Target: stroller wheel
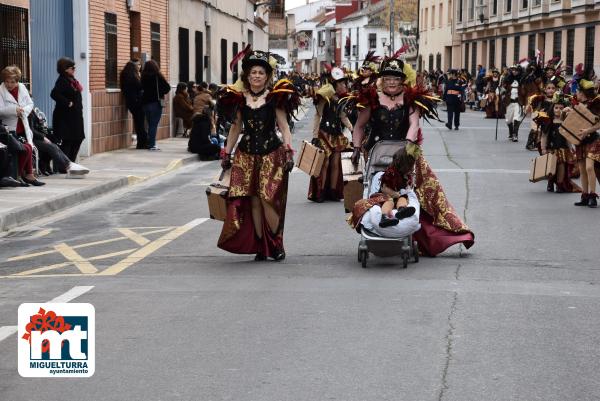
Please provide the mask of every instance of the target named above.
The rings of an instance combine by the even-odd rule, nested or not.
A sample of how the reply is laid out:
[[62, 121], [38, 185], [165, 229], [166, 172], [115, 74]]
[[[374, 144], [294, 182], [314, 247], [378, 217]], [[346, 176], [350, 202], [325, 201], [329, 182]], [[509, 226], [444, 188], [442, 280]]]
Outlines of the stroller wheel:
[[361, 254], [361, 263], [363, 268], [366, 268], [367, 266], [368, 252], [364, 251], [362, 251]]
[[409, 257], [408, 252], [407, 252], [402, 255], [403, 263], [403, 268], [406, 269], [408, 265], [408, 259]]
[[416, 241], [413, 241], [413, 250], [415, 264], [419, 262], [419, 250], [418, 245]]

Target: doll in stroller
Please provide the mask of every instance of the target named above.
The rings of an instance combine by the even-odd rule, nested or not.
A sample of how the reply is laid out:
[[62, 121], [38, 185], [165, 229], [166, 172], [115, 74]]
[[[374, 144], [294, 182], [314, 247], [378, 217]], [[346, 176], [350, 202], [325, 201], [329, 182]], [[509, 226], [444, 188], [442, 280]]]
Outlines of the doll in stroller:
[[418, 263], [418, 246], [412, 235], [420, 229], [419, 217], [420, 207], [418, 199], [412, 188], [415, 157], [407, 152], [407, 141], [386, 141], [377, 142], [370, 152], [364, 175], [364, 190], [363, 199], [356, 203], [349, 221], [350, 225], [360, 233], [361, 237], [358, 248], [358, 260], [365, 269], [370, 253], [380, 257], [391, 257], [398, 256], [402, 258], [403, 267], [406, 268], [411, 258]]

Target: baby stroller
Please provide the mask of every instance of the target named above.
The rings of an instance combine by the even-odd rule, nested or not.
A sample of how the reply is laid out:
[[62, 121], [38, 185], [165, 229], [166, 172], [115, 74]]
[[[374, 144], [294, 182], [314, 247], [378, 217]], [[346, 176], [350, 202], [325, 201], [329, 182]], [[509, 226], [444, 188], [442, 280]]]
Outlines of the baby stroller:
[[[409, 259], [418, 262], [419, 258], [418, 246], [412, 235], [397, 238], [383, 237], [361, 226], [361, 238], [358, 247], [358, 261], [361, 262], [363, 268], [366, 268], [369, 255], [371, 253], [379, 257], [387, 257], [402, 256], [403, 268], [407, 268]], [[376, 143], [370, 151], [368, 161], [365, 168], [364, 179], [364, 189], [363, 198], [367, 198], [371, 192], [372, 179], [377, 172], [384, 171], [391, 163], [395, 152], [406, 146], [407, 141], [385, 140]]]

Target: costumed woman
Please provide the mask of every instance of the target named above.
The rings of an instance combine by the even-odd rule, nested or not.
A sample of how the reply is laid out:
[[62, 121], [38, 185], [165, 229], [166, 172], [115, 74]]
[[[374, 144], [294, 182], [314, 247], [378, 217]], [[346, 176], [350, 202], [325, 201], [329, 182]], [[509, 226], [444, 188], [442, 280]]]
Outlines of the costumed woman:
[[[594, 166], [595, 162], [600, 162], [600, 136], [597, 131], [600, 129], [600, 123], [597, 123], [588, 129], [582, 130], [587, 136], [580, 144], [575, 146], [576, 157], [581, 175], [581, 183], [582, 189], [581, 200], [575, 203], [575, 206], [587, 206], [593, 208], [597, 207], [598, 194], [596, 192], [596, 174]], [[600, 116], [600, 97], [597, 93], [593, 82], [582, 78], [578, 83], [577, 100], [580, 103], [585, 104], [588, 109], [597, 116]], [[567, 113], [574, 111], [570, 109], [565, 109]]]
[[[278, 81], [271, 90], [268, 85], [273, 72], [269, 52], [253, 51], [249, 46], [236, 56], [229, 67], [234, 67], [243, 56], [241, 79], [234, 85], [223, 88], [219, 98], [220, 110], [233, 114], [233, 124], [229, 132], [221, 165], [224, 170], [231, 169], [231, 177], [227, 203], [227, 216], [217, 245], [222, 249], [237, 254], [256, 254], [255, 260], [262, 261], [269, 257], [279, 261], [285, 258], [283, 236], [289, 172], [293, 169], [293, 151], [291, 147], [291, 134], [287, 122], [288, 115], [295, 112], [300, 103], [300, 96], [291, 82], [286, 80]], [[277, 127], [281, 133], [282, 139], [277, 135]], [[237, 145], [239, 134], [243, 137]]]
[[315, 100], [316, 110], [314, 123], [312, 144], [324, 150], [326, 157], [318, 177], [311, 177], [308, 195], [308, 199], [319, 203], [328, 200], [338, 201], [343, 198], [343, 175], [341, 161], [341, 152], [349, 148], [349, 140], [343, 133], [344, 127], [352, 131], [353, 127], [343, 107], [339, 105], [341, 99], [347, 95], [347, 78], [343, 70], [337, 67], [333, 67], [329, 75], [330, 82], [322, 86], [317, 92]]
[[518, 142], [518, 131], [523, 118], [523, 105], [525, 101], [520, 91], [520, 82], [522, 75], [521, 65], [512, 65], [509, 70], [509, 74], [503, 83], [504, 87], [504, 104], [506, 111], [505, 118], [509, 131], [508, 139], [514, 142]]
[[[382, 78], [382, 89], [369, 94], [361, 93], [357, 99], [360, 112], [353, 134], [353, 144], [361, 144], [364, 136], [364, 128], [368, 121], [372, 128], [371, 140], [366, 146], [371, 146], [382, 140], [406, 140], [412, 143], [410, 147], [415, 158], [415, 189], [421, 208], [419, 219], [422, 228], [414, 235], [419, 244], [419, 249], [426, 255], [435, 256], [454, 244], [463, 243], [467, 249], [474, 244], [474, 234], [462, 221], [448, 200], [437, 177], [419, 150], [423, 140], [420, 125], [420, 117], [439, 119], [435, 108], [439, 98], [433, 96], [424, 88], [416, 85], [416, 73], [409, 65], [400, 60], [400, 52], [396, 52], [393, 56], [382, 60], [379, 74]], [[355, 147], [352, 157], [352, 162], [357, 165], [361, 152], [361, 147]]]
[[[542, 155], [550, 153], [557, 157], [557, 161], [556, 174], [548, 180], [547, 191], [560, 193], [569, 192], [581, 192], [581, 189], [573, 182], [570, 179], [571, 172], [575, 164], [575, 158], [565, 137], [560, 134], [559, 129], [562, 123], [563, 109], [570, 106], [570, 102], [562, 93], [556, 92], [551, 99], [550, 105], [546, 110], [540, 111], [536, 117], [536, 123], [541, 127], [542, 133], [540, 144]], [[546, 89], [554, 85], [552, 81], [548, 81]]]
[[501, 82], [500, 77], [499, 71], [495, 68], [493, 68], [490, 75], [486, 78], [487, 83], [485, 88], [486, 104], [485, 108], [486, 118], [504, 118], [504, 112], [499, 101], [498, 96], [498, 88]]

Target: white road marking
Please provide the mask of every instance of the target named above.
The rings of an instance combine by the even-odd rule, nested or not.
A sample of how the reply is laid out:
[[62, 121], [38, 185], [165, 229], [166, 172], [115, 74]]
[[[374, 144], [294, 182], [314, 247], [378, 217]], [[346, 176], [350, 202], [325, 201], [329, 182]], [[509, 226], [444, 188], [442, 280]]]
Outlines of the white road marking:
[[[67, 303], [89, 291], [95, 287], [93, 286], [76, 286], [71, 289], [63, 294], [58, 296], [47, 303]], [[0, 326], [0, 342], [17, 332], [17, 326]]]
[[528, 174], [531, 172], [528, 170], [502, 169], [455, 169], [457, 168], [451, 169], [441, 169], [437, 168], [439, 169], [434, 169], [434, 172], [457, 173], [473, 173], [496, 174]]

